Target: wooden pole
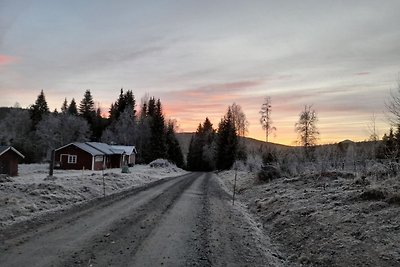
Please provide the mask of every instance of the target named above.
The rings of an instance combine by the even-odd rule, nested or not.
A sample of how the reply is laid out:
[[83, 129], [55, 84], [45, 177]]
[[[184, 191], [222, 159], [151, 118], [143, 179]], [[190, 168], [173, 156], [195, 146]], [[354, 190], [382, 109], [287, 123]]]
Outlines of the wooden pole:
[[49, 169], [49, 177], [53, 177], [54, 167], [55, 155], [55, 151], [54, 148], [51, 152], [51, 155]]
[[237, 174], [237, 168], [235, 164], [235, 176], [234, 181], [233, 194], [233, 198], [232, 205], [234, 205], [235, 199], [236, 188]]
[[106, 195], [105, 184], [105, 180], [104, 171], [102, 176], [103, 182], [103, 197], [107, 196]]

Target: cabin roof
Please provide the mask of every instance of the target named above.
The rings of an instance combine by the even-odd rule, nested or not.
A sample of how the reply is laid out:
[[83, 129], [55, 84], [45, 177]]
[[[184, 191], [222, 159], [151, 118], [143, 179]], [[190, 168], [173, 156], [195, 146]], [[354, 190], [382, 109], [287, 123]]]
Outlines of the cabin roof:
[[25, 156], [21, 154], [21, 153], [11, 146], [0, 146], [0, 156], [6, 153], [6, 152], [10, 150], [12, 151], [22, 158], [25, 158]]
[[131, 146], [115, 145], [111, 145], [112, 149], [120, 150], [125, 151], [123, 152], [127, 155], [132, 155], [133, 153], [137, 154], [137, 152], [135, 146]]

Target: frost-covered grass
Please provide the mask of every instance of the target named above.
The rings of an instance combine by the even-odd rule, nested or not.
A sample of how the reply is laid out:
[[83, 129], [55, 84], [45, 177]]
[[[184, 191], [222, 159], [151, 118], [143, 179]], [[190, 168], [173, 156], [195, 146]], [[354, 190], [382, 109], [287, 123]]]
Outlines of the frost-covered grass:
[[[285, 257], [292, 266], [400, 266], [400, 176], [390, 175], [387, 169], [392, 168], [378, 163], [370, 162], [363, 171], [358, 173], [344, 172], [339, 170], [304, 172], [299, 175], [291, 176], [286, 174], [281, 178], [265, 183], [261, 183], [255, 179], [257, 174], [242, 170], [237, 172], [237, 198], [246, 205], [251, 212], [257, 216], [259, 221], [263, 226], [264, 231], [286, 256]], [[233, 169], [218, 174], [228, 190], [232, 190], [235, 173]]]
[[0, 179], [0, 227], [22, 221], [51, 211], [55, 211], [68, 208], [86, 201], [103, 196], [103, 173], [106, 196], [112, 194], [135, 187], [139, 187], [151, 182], [168, 177], [183, 175], [187, 172], [171, 164], [165, 164], [160, 167], [150, 167], [150, 165], [136, 165], [130, 168], [130, 173], [122, 173], [120, 169], [109, 169], [104, 171], [76, 170], [55, 170], [52, 178], [48, 177], [48, 164], [23, 164], [19, 166], [19, 176], [15, 177], [7, 177], [7, 179]]

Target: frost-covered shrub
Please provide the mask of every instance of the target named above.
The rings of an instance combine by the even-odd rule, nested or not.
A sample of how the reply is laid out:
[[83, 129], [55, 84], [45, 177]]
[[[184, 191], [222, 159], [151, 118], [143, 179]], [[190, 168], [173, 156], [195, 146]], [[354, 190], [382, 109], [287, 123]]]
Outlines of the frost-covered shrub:
[[276, 153], [272, 152], [267, 152], [262, 155], [262, 159], [263, 165], [267, 165], [272, 164], [276, 162], [277, 162], [277, 157]]
[[381, 189], [377, 188], [369, 188], [360, 194], [360, 198], [363, 200], [383, 200], [386, 198], [387, 194], [387, 192]]
[[280, 168], [282, 172], [287, 174], [291, 176], [297, 176], [299, 172], [299, 166], [297, 158], [292, 154], [288, 154], [283, 156], [280, 164]]
[[396, 162], [393, 162], [389, 161], [384, 163], [372, 161], [370, 161], [366, 163], [365, 174], [368, 176], [374, 176], [378, 178], [381, 178], [385, 176], [395, 176], [399, 174], [400, 172], [400, 164]]
[[357, 178], [353, 181], [353, 183], [354, 185], [359, 186], [367, 186], [371, 184], [369, 180], [366, 180], [364, 176]]
[[387, 201], [389, 204], [393, 204], [400, 205], [400, 194], [398, 193], [396, 194], [394, 194], [390, 196], [387, 200]]
[[250, 172], [256, 173], [261, 170], [262, 163], [262, 159], [260, 155], [256, 154], [252, 154], [248, 156], [245, 166], [246, 166], [246, 170]]
[[267, 182], [272, 180], [277, 179], [282, 177], [281, 173], [277, 167], [270, 165], [263, 165], [261, 171], [259, 171], [257, 176], [259, 181], [263, 182]]
[[150, 163], [149, 164], [150, 167], [155, 168], [161, 168], [168, 167], [172, 165], [168, 160], [164, 159], [157, 159], [155, 160]]
[[248, 170], [248, 166], [247, 166], [246, 162], [245, 162], [241, 160], [237, 160], [233, 165], [232, 169], [234, 169], [240, 171], [246, 171]]

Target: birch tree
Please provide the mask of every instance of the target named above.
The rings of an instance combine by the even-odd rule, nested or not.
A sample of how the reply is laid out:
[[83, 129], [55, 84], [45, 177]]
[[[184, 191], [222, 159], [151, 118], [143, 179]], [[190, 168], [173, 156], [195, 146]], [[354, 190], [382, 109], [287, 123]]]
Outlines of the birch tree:
[[312, 105], [305, 105], [304, 109], [299, 115], [299, 121], [295, 125], [295, 130], [298, 134], [299, 142], [305, 148], [306, 157], [310, 157], [309, 151], [312, 146], [316, 145], [318, 139], [319, 133], [316, 124], [318, 121], [317, 113], [313, 108], [312, 110]]
[[259, 112], [261, 116], [260, 120], [263, 130], [265, 130], [266, 138], [266, 143], [268, 143], [270, 134], [274, 131], [276, 131], [276, 128], [272, 126], [273, 122], [271, 118], [271, 109], [272, 111], [271, 98], [269, 97], [265, 97], [264, 103], [262, 104], [260, 112]]

